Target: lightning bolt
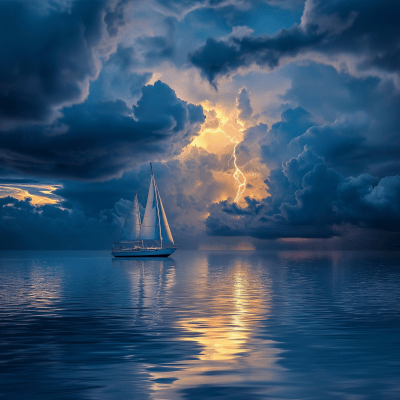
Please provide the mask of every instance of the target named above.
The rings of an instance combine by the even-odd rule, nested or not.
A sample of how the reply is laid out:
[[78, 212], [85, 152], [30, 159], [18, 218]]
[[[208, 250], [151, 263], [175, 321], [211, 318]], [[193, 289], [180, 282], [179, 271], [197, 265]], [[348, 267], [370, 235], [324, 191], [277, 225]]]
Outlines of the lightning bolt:
[[241, 196], [245, 190], [246, 180], [246, 178], [242, 171], [241, 171], [237, 165], [236, 149], [237, 145], [241, 142], [235, 141], [228, 135], [223, 131], [221, 130], [224, 134], [234, 145], [233, 151], [231, 159], [233, 158], [234, 161], [235, 171], [233, 175], [234, 179], [238, 182], [239, 185], [236, 197], [234, 201], [236, 203], [238, 202]]
[[[236, 148], [240, 141], [232, 139], [223, 129], [223, 125], [228, 122], [233, 122], [233, 120], [241, 126], [238, 132], [243, 132], [244, 128], [244, 124], [240, 121], [239, 116], [239, 112], [240, 111], [236, 110], [236, 118], [227, 113], [223, 109], [216, 107], [206, 101], [201, 104], [204, 110], [208, 112], [211, 111], [215, 112], [218, 122], [218, 128], [205, 127], [202, 130], [203, 133], [208, 132], [216, 134], [220, 132], [224, 134], [234, 146], [231, 158], [234, 162], [235, 171], [233, 175], [239, 186], [238, 187], [237, 194], [234, 202], [237, 204], [245, 190], [247, 180], [245, 176], [237, 164]], [[207, 148], [207, 142], [201, 141], [201, 135], [191, 143], [192, 145]], [[216, 116], [214, 114], [213, 118]]]

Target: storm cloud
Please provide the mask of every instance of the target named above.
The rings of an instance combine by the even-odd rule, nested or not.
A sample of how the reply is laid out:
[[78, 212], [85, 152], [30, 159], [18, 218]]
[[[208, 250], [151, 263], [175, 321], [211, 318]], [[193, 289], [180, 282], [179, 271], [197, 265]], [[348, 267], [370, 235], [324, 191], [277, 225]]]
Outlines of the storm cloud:
[[242, 208], [225, 201], [210, 207], [211, 214], [205, 222], [212, 235], [228, 235], [237, 236], [245, 233], [251, 236], [264, 239], [289, 238], [326, 238], [341, 235], [341, 229], [348, 224], [362, 227], [396, 232], [400, 230], [400, 209], [398, 200], [400, 196], [400, 176], [385, 177], [381, 179], [365, 174], [355, 177], [344, 177], [339, 173], [326, 165], [323, 159], [317, 156], [310, 149], [305, 149], [300, 155], [284, 163], [282, 170], [273, 170], [267, 182], [271, 196], [261, 201], [246, 199], [248, 207]]
[[11, 170], [42, 176], [64, 178], [74, 178], [90, 180], [102, 180], [121, 175], [124, 170], [131, 169], [150, 159], [155, 159], [160, 156], [171, 156], [177, 153], [196, 135], [204, 117], [201, 106], [195, 106], [180, 100], [169, 86], [159, 81], [154, 84], [143, 87], [143, 95], [135, 107], [129, 108], [123, 100], [93, 103], [86, 102], [62, 109], [63, 116], [52, 125], [21, 127], [3, 133], [0, 137], [1, 156], [0, 161], [1, 166]]
[[52, 8], [46, 3], [19, 1], [4, 1], [0, 3], [0, 34], [3, 39], [0, 44], [0, 116], [3, 121], [1, 131], [8, 127], [4, 122], [45, 121], [53, 117], [56, 109], [64, 105], [81, 102], [87, 95], [90, 80], [96, 79], [101, 67], [100, 57], [107, 57], [113, 49], [112, 43], [120, 28], [124, 25], [124, 12], [128, 5], [127, 1], [85, 1], [73, 1], [69, 4], [54, 3]]
[[268, 66], [271, 70], [280, 65], [281, 58], [285, 56], [295, 57], [302, 50], [321, 41], [323, 34], [317, 34], [316, 30], [311, 27], [309, 32], [304, 31], [301, 27], [295, 26], [289, 30], [283, 29], [275, 37], [258, 38], [247, 37], [241, 38], [233, 38], [228, 41], [218, 41], [212, 38], [208, 38], [205, 45], [193, 53], [189, 55], [190, 61], [201, 70], [202, 75], [217, 89], [217, 86], [215, 81], [217, 77], [231, 74], [242, 67], [247, 67], [253, 64]]
[[130, 203], [122, 200], [114, 205], [113, 209], [103, 211], [95, 217], [87, 217], [83, 211], [76, 209], [61, 209], [57, 206], [52, 205], [34, 206], [29, 198], [21, 201], [9, 196], [0, 199], [0, 230], [2, 239], [0, 249], [46, 249], [50, 248], [63, 249], [99, 249], [109, 247], [113, 240], [120, 232], [124, 221], [121, 215], [125, 216]]
[[[398, 134], [399, 118], [391, 111], [398, 103], [399, 95], [393, 85], [382, 86], [379, 79], [354, 78], [344, 73], [340, 74], [329, 66], [307, 66], [311, 75], [308, 79], [302, 72], [305, 67], [299, 67], [295, 70], [302, 73], [299, 81], [282, 98], [312, 108], [313, 115], [302, 107], [284, 110], [279, 121], [270, 128], [261, 123], [245, 130], [244, 140], [236, 148], [243, 165], [248, 157], [258, 157], [271, 170], [266, 181], [268, 196], [260, 200], [246, 198], [246, 207], [241, 207], [226, 201], [210, 205], [210, 214], [206, 221], [208, 232], [213, 235], [249, 236], [265, 239], [290, 238], [329, 238], [345, 235], [350, 231], [358, 229], [393, 232], [400, 231], [399, 209], [400, 199], [400, 170], [398, 162], [399, 147]], [[321, 122], [321, 108], [310, 102], [307, 92], [297, 87], [318, 86], [327, 75], [334, 81], [336, 90], [325, 101], [335, 112], [334, 118], [329, 110], [326, 120]], [[342, 98], [348, 101], [347, 108], [340, 102]]]
[[206, 44], [190, 54], [189, 59], [200, 70], [202, 75], [216, 88], [218, 77], [232, 74], [240, 69], [254, 64], [272, 70], [307, 53], [308, 57], [327, 64], [338, 65], [357, 75], [372, 73], [381, 77], [393, 75], [397, 84], [399, 79], [399, 69], [400, 51], [397, 46], [400, 36], [398, 25], [399, 3], [393, 0], [386, 0], [381, 2], [369, 1], [342, 1], [330, 2], [307, 0], [300, 25], [295, 24], [290, 29], [282, 29], [273, 36], [248, 36], [241, 38], [232, 37], [228, 40], [220, 40], [208, 38]]
[[[398, 5], [395, 1], [280, 1], [199, 0], [134, 2], [127, 0], [79, 0], [42, 2], [8, 1], [0, 2], [0, 31], [2, 35], [0, 65], [0, 167], [4, 197], [1, 201], [1, 233], [3, 248], [107, 248], [117, 238], [135, 190], [142, 205], [146, 201], [149, 179], [148, 161], [152, 161], [173, 234], [180, 241], [208, 233], [214, 236], [249, 236], [260, 239], [299, 238], [334, 238], [356, 232], [399, 232], [400, 176], [400, 105]], [[233, 177], [233, 143], [227, 135], [241, 141], [235, 148], [236, 161], [246, 177], [245, 202], [232, 203], [238, 184]], [[59, 203], [43, 205], [45, 185], [54, 190], [47, 200]], [[198, 134], [204, 135], [194, 142], [197, 147], [188, 145]], [[33, 184], [29, 192], [23, 181]], [[34, 199], [20, 200], [30, 194]]]

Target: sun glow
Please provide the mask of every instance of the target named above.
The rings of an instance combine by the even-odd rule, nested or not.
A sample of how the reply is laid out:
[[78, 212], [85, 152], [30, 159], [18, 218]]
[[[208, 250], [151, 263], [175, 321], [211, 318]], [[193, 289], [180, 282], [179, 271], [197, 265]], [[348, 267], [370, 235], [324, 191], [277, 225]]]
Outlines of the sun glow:
[[62, 199], [52, 192], [61, 187], [60, 185], [32, 184], [0, 184], [0, 198], [9, 196], [14, 198], [18, 200], [24, 200], [30, 197], [32, 205], [58, 204]]

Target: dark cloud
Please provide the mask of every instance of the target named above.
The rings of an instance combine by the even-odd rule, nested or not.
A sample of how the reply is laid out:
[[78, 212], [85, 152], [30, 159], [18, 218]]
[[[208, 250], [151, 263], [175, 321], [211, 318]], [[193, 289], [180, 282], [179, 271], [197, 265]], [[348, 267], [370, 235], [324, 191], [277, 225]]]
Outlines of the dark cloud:
[[393, 97], [389, 90], [383, 90], [380, 88], [380, 79], [372, 77], [366, 77], [361, 79], [357, 79], [344, 72], [338, 73], [333, 67], [314, 63], [310, 63], [306, 66], [291, 66], [287, 68], [291, 82], [291, 86], [282, 97], [282, 101], [287, 101], [291, 104], [297, 104], [308, 111], [310, 114], [315, 115], [327, 122], [333, 122], [342, 115], [366, 110], [367, 109], [371, 110], [377, 107], [376, 96], [382, 97], [383, 93], [385, 97]]
[[[281, 65], [284, 59], [293, 59], [301, 53], [311, 51], [315, 54], [319, 53], [325, 56], [340, 55], [343, 67], [347, 65], [350, 69], [354, 63], [356, 69], [354, 73], [370, 72], [376, 74], [378, 70], [384, 73], [395, 73], [398, 79], [400, 51], [397, 45], [400, 39], [397, 16], [400, 10], [400, 5], [395, 0], [388, 0], [380, 2], [370, 1], [361, 2], [354, 0], [348, 1], [323, 2], [311, 1], [307, 2], [303, 14], [301, 25], [294, 25], [289, 29], [283, 29], [273, 36], [245, 37], [241, 39], [233, 38], [227, 41], [218, 41], [210, 37], [204, 46], [189, 55], [190, 60], [215, 87], [217, 77], [233, 73], [240, 68], [255, 64], [273, 69]], [[329, 62], [326, 58], [323, 62]]]
[[292, 67], [292, 87], [284, 94], [284, 99], [309, 110], [315, 120], [320, 121], [302, 135], [295, 139], [290, 145], [292, 152], [297, 147], [297, 155], [306, 144], [318, 154], [324, 156], [327, 162], [344, 175], [356, 175], [365, 172], [381, 177], [400, 174], [400, 164], [398, 160], [400, 149], [399, 131], [400, 119], [397, 111], [400, 106], [400, 95], [397, 89], [389, 82], [383, 83], [380, 79], [370, 77], [360, 78], [355, 78], [344, 72], [338, 73], [333, 67], [312, 64], [307, 67]]
[[216, 78], [229, 74], [242, 67], [246, 67], [255, 64], [263, 66], [267, 66], [272, 69], [278, 66], [282, 57], [295, 57], [301, 50], [309, 48], [314, 44], [320, 42], [324, 34], [317, 34], [315, 27], [309, 27], [307, 31], [296, 25], [290, 29], [282, 29], [279, 33], [272, 37], [251, 37], [237, 38], [233, 37], [228, 41], [218, 41], [212, 38], [208, 38], [205, 45], [189, 55], [190, 61], [201, 70], [202, 75], [216, 88]]
[[[38, 10], [34, 2], [18, 1], [0, 1], [0, 34], [3, 39], [0, 44], [0, 117], [3, 121], [42, 121], [52, 116], [55, 109], [63, 105], [79, 102], [86, 96], [89, 80], [95, 78], [100, 68], [97, 53], [107, 55], [110, 51], [105, 48], [107, 36], [106, 29], [113, 36], [117, 35], [118, 28], [124, 23], [123, 14], [127, 2], [97, 1], [74, 1], [70, 8]], [[0, 129], [4, 130], [8, 126], [4, 125]]]
[[[304, 134], [308, 129], [314, 125], [311, 115], [307, 111], [300, 107], [293, 109], [289, 109], [283, 112], [281, 116], [281, 120], [273, 125], [267, 135], [266, 135], [258, 142], [261, 150], [262, 161], [272, 169], [278, 168], [282, 162], [287, 160], [295, 155], [299, 154], [299, 149], [297, 145], [293, 150], [290, 145], [292, 140]], [[255, 132], [249, 131], [244, 144], [253, 136]]]
[[300, 106], [294, 109], [289, 109], [282, 113], [281, 121], [273, 125], [265, 138], [259, 141], [262, 159], [270, 168], [278, 168], [282, 162], [298, 155], [306, 145], [315, 153], [325, 158], [326, 163], [345, 176], [361, 174], [367, 172], [374, 176], [383, 177], [389, 175], [398, 175], [400, 171], [398, 156], [400, 151], [399, 130], [400, 119], [396, 110], [400, 107], [400, 94], [391, 83], [383, 84], [378, 78], [355, 78], [344, 72], [338, 73], [333, 67], [312, 64], [306, 67], [293, 66], [289, 69], [293, 80], [292, 87], [282, 96], [284, 100]]
[[122, 226], [122, 219], [118, 212], [124, 212], [127, 205], [122, 202], [109, 211], [104, 211], [96, 217], [87, 218], [83, 212], [75, 209], [62, 210], [57, 206], [50, 205], [38, 206], [33, 206], [29, 199], [19, 201], [11, 197], [0, 198], [0, 235], [2, 239], [0, 245], [2, 249], [47, 249], [51, 248], [62, 249], [94, 249], [111, 248], [112, 239], [117, 236]]
[[366, 137], [362, 134], [368, 130], [368, 121], [364, 118], [360, 118], [348, 116], [340, 119], [332, 124], [326, 124], [322, 126], [314, 126], [308, 129], [306, 132], [292, 140], [289, 147], [294, 153], [305, 146], [309, 147], [316, 153], [324, 157], [329, 165], [334, 166], [347, 175], [350, 173], [360, 173], [367, 170], [367, 164], [371, 164], [377, 161], [381, 156], [371, 156], [372, 148], [366, 144]]
[[22, 184], [39, 183], [39, 181], [35, 179], [27, 178], [0, 178], [0, 184]]
[[40, 126], [20, 127], [4, 133], [0, 138], [1, 148], [1, 156], [0, 161], [3, 166], [26, 174], [62, 178], [92, 179], [101, 180], [121, 175], [122, 172], [149, 160], [172, 155], [180, 152], [196, 133], [204, 119], [201, 106], [189, 105], [177, 97], [172, 89], [159, 81], [153, 85], [145, 86], [141, 98], [132, 110], [121, 100], [94, 103], [88, 102], [62, 109], [63, 115], [52, 127]]
[[287, 180], [291, 183], [296, 187], [301, 187], [303, 177], [314, 168], [315, 165], [320, 164], [324, 162], [323, 158], [314, 154], [313, 152], [306, 148], [298, 157], [293, 157], [287, 162], [283, 164], [282, 172], [286, 176]]
[[386, 177], [381, 179], [365, 174], [355, 177], [345, 177], [326, 165], [322, 158], [317, 156], [310, 149], [305, 149], [300, 155], [283, 164], [283, 170], [273, 170], [267, 182], [271, 196], [261, 201], [246, 199], [247, 207], [242, 209], [225, 201], [210, 207], [210, 215], [206, 221], [210, 234], [238, 236], [247, 235], [259, 238], [325, 238], [341, 235], [343, 226], [349, 225], [395, 232], [400, 230], [400, 176]]

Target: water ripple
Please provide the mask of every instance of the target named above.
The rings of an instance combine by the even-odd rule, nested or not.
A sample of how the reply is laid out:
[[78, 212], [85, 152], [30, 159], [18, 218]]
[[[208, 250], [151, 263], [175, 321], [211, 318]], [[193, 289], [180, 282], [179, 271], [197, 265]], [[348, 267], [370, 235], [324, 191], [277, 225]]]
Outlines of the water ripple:
[[349, 252], [199, 252], [179, 251], [170, 259], [111, 259], [108, 252], [4, 252], [0, 254], [0, 395], [14, 399], [165, 399], [244, 398], [319, 399], [394, 399], [400, 396], [400, 259], [396, 253]]

